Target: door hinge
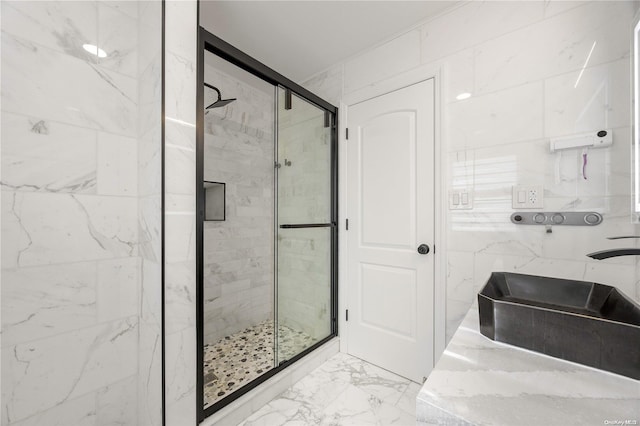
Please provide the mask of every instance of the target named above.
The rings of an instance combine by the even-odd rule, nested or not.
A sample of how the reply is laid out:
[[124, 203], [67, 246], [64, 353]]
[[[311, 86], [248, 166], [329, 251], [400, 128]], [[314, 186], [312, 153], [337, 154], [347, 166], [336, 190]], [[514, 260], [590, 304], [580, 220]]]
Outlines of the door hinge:
[[349, 220], [347, 219], [345, 219], [346, 225], [345, 224], [345, 229], [348, 230], [349, 228]]
[[348, 128], [345, 129], [346, 133], [346, 138], [348, 141], [349, 137], [349, 132]]
[[350, 320], [349, 319], [349, 312], [347, 308], [346, 313], [346, 321]]

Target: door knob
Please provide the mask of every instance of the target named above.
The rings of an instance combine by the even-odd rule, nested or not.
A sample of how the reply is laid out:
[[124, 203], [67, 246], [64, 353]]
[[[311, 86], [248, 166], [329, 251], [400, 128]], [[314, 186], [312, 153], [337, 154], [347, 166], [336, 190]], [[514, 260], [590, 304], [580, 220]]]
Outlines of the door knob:
[[421, 244], [417, 249], [418, 253], [422, 255], [428, 254], [430, 250], [429, 246], [425, 244]]

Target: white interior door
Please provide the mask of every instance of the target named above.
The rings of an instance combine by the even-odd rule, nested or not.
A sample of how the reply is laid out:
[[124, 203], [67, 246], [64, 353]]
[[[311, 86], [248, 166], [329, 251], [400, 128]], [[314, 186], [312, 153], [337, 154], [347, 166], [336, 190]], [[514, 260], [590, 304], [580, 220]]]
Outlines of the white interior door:
[[[347, 264], [348, 290], [347, 353], [417, 382], [421, 382], [433, 368], [434, 214], [434, 83], [432, 79], [348, 107], [347, 173], [348, 257]], [[428, 254], [419, 254], [417, 248], [424, 243], [430, 247]]]

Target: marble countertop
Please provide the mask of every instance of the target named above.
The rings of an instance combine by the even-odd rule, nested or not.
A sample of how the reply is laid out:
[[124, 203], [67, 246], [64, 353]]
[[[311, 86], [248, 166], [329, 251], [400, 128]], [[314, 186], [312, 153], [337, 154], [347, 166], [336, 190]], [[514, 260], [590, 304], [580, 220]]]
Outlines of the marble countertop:
[[417, 421], [419, 425], [465, 425], [469, 424], [488, 425], [566, 425], [570, 424], [591, 425], [640, 425], [640, 381], [635, 380], [490, 340], [479, 333], [477, 305], [470, 310], [419, 393], [417, 397]]

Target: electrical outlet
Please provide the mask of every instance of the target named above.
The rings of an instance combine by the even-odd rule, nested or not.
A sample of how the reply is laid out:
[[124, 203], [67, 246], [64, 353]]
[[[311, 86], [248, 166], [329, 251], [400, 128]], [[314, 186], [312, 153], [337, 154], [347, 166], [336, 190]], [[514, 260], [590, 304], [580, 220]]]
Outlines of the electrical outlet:
[[513, 186], [512, 201], [512, 207], [515, 209], [534, 209], [543, 208], [544, 194], [544, 190], [542, 185], [531, 185], [527, 186], [517, 185]]

